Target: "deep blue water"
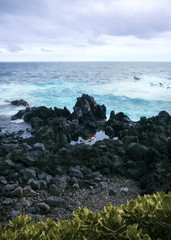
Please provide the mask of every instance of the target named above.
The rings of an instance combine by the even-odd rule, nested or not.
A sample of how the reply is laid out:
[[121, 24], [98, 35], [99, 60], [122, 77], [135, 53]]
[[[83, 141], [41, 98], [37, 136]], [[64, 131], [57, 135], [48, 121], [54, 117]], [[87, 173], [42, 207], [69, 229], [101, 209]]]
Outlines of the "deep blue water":
[[[6, 100], [14, 100], [23, 98], [32, 106], [37, 106], [44, 105], [48, 107], [52, 107], [56, 106], [62, 108], [66, 106], [71, 112], [76, 102], [76, 98], [80, 96], [84, 93], [88, 94], [94, 97], [98, 104], [105, 104], [107, 108], [107, 116], [113, 109], [116, 113], [121, 111], [128, 115], [133, 120], [137, 121], [142, 116], [150, 117], [158, 114], [159, 111], [166, 110], [171, 114], [171, 63], [133, 62], [36, 62], [20, 63], [16, 63], [0, 63], [0, 127], [7, 128], [10, 123], [10, 116], [16, 113], [20, 108], [12, 107]], [[135, 80], [134, 76], [139, 77], [141, 80]]]

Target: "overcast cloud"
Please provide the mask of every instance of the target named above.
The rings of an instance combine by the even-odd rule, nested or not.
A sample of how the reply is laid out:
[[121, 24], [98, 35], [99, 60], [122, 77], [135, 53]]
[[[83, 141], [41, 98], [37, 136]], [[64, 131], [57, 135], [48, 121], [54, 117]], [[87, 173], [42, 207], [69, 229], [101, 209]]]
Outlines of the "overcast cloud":
[[0, 0], [0, 61], [12, 61], [22, 59], [26, 61], [35, 60], [113, 60], [137, 60], [141, 61], [146, 60], [171, 61], [171, 0], [73, 0]]

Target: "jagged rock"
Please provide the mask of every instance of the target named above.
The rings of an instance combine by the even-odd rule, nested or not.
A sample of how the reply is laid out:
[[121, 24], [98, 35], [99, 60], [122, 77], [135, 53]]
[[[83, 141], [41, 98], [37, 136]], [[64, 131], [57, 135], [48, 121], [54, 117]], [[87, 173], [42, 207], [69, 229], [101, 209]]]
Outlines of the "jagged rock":
[[12, 120], [22, 119], [23, 116], [30, 111], [30, 108], [29, 107], [25, 107], [27, 108], [23, 110], [19, 110], [18, 113], [17, 113], [11, 117], [11, 121]]
[[74, 109], [74, 112], [72, 114], [72, 119], [78, 119], [80, 123], [85, 122], [86, 122], [90, 125], [91, 122], [104, 121], [106, 118], [106, 107], [103, 105], [98, 105], [94, 99], [94, 98], [86, 94], [83, 94], [82, 97], [77, 98], [77, 101], [73, 109]]
[[31, 108], [29, 112], [24, 115], [24, 121], [29, 123], [31, 119], [36, 117], [44, 121], [46, 121], [50, 118], [54, 118], [55, 117], [55, 113], [54, 110], [53, 110], [50, 108], [48, 108], [44, 106], [39, 106], [41, 107], [35, 107]]
[[69, 110], [65, 107], [63, 108], [65, 109], [60, 109], [55, 107], [54, 110], [52, 108], [48, 108], [44, 106], [39, 106], [41, 107], [35, 107], [31, 108], [29, 112], [24, 115], [24, 121], [30, 123], [31, 121], [31, 119], [36, 118], [42, 120], [40, 121], [44, 121], [40, 123], [46, 123], [47, 125], [48, 121], [49, 121], [55, 118], [63, 117], [67, 118], [70, 114]]
[[65, 109], [59, 109], [61, 108], [54, 107], [54, 112], [55, 110], [56, 117], [63, 117], [68, 118], [70, 115], [71, 114], [69, 110], [65, 107], [63, 108]]

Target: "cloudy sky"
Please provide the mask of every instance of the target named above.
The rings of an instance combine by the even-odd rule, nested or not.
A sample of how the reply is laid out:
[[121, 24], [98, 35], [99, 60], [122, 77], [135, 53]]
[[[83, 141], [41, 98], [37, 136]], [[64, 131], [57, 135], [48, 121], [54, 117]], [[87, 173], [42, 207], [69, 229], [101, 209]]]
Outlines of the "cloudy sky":
[[0, 61], [171, 61], [171, 0], [0, 0]]

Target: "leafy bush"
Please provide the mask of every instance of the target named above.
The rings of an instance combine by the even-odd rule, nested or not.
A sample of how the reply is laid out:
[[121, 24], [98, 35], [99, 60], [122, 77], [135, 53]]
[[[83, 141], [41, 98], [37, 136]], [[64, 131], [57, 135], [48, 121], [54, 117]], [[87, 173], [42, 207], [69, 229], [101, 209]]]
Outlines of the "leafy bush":
[[129, 201], [126, 205], [116, 206], [109, 205], [108, 207], [104, 207], [104, 210], [100, 212], [93, 212], [86, 208], [82, 209], [79, 207], [71, 216], [71, 221], [60, 221], [56, 222], [48, 218], [46, 222], [41, 221], [36, 223], [27, 215], [21, 215], [13, 219], [13, 221], [8, 225], [0, 229], [0, 239], [3, 240], [90, 240], [115, 240], [119, 239], [136, 240], [171, 240], [171, 191], [167, 194], [160, 192], [155, 194], [149, 195], [139, 196], [134, 200]]

